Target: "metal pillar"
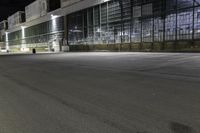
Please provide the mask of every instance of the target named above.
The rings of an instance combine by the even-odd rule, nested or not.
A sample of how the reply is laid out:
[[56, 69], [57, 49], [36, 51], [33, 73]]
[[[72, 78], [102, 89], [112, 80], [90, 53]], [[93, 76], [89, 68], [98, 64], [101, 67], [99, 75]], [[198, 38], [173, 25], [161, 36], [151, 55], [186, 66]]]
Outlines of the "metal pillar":
[[141, 23], [140, 21], [141, 25], [141, 28], [140, 26], [141, 30], [141, 34], [140, 32], [141, 36], [140, 39], [141, 37], [140, 43], [141, 41], [140, 45], [140, 49], [142, 49], [143, 37], [143, 24], [142, 26], [143, 22], [142, 20], [144, 19], [142, 19], [143, 13], [142, 14], [143, 7], [143, 3], [141, 3], [141, 21], [140, 19]]
[[176, 7], [175, 11], [176, 9], [176, 23], [175, 30], [176, 28], [175, 33], [175, 41], [174, 48], [176, 51], [176, 47], [178, 38], [178, 0], [176, 0], [176, 4], [175, 9]]
[[93, 47], [95, 43], [96, 34], [95, 27], [95, 7], [92, 7], [93, 17]]
[[193, 18], [192, 22], [193, 20], [192, 29], [192, 44], [194, 44], [194, 40], [195, 38], [194, 37], [195, 32], [195, 28], [194, 24], [195, 26], [194, 20], [195, 22], [194, 18], [195, 20], [195, 0], [193, 0]]
[[87, 9], [86, 8], [87, 14], [87, 44], [90, 44], [88, 43], [89, 33], [89, 12], [88, 14], [89, 10]]
[[152, 31], [152, 35], [153, 33], [152, 38], [152, 43], [151, 47], [153, 51], [154, 47], [154, 42], [155, 38], [154, 33], [155, 35], [154, 31], [155, 33], [154, 29], [155, 31], [154, 27], [155, 29], [154, 23], [155, 25], [155, 19], [154, 21], [155, 17], [155, 14], [153, 10], [153, 24], [152, 29], [153, 27]]
[[119, 4], [121, 13], [121, 21], [120, 19], [121, 27], [121, 43], [119, 45], [119, 53], [121, 50], [121, 46], [123, 42], [123, 30], [124, 32], [123, 28], [124, 30], [123, 25], [123, 0], [119, 0]]
[[85, 16], [84, 11], [83, 9], [82, 14], [82, 40], [85, 39], [85, 26], [84, 17], [85, 17], [84, 14]]
[[163, 41], [162, 48], [160, 49], [164, 50], [165, 48], [165, 39], [166, 41], [165, 36], [166, 32], [165, 34], [166, 24], [165, 20], [166, 18], [166, 0], [163, 0], [162, 7], [162, 12], [163, 26]]
[[[68, 16], [66, 16], [68, 15], [64, 16], [64, 35], [63, 39], [66, 39], [67, 43], [67, 45], [69, 45], [69, 41], [68, 34], [69, 31], [68, 30], [69, 26], [67, 25], [69, 24], [68, 21]], [[64, 40], [63, 41], [64, 43]]]
[[99, 8], [99, 31], [100, 29], [99, 34], [100, 42], [97, 42], [99, 43], [97, 44], [102, 43], [102, 15], [101, 10], [102, 6], [101, 8], [102, 5], [100, 3]]
[[68, 40], [67, 35], [67, 16], [64, 16], [64, 38], [67, 38]]
[[[107, 34], [106, 35], [107, 37], [109, 33], [110, 35], [109, 26], [109, 16], [108, 18], [109, 14], [109, 10], [108, 1], [106, 5], [107, 10], [106, 14], [107, 12], [106, 16], [107, 14], [106, 18], [107, 16], [106, 21], [107, 24], [106, 25]], [[108, 36], [106, 39], [107, 43], [108, 44], [110, 40], [108, 40]]]
[[132, 40], [133, 26], [133, 0], [130, 0], [131, 4], [131, 18], [130, 22], [131, 20], [130, 25], [130, 51], [132, 48]]

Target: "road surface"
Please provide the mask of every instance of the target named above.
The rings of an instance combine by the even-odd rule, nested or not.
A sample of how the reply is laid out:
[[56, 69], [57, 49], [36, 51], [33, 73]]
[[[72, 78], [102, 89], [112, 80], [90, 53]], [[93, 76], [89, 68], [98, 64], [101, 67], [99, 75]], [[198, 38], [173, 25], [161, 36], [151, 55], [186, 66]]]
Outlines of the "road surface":
[[0, 56], [0, 133], [200, 133], [200, 54], [196, 53], [102, 53], [67, 53], [63, 54], [50, 54], [28, 55], [8, 55]]

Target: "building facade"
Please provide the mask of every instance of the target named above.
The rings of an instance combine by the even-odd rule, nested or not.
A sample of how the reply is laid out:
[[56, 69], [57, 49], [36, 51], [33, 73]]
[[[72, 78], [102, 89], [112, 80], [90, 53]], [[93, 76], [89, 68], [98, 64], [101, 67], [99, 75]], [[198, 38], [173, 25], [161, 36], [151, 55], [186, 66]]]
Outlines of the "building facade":
[[[5, 36], [5, 44], [11, 49], [19, 49], [23, 50], [28, 48], [40, 48], [49, 49], [56, 43], [60, 45], [69, 45], [72, 51], [88, 50], [86, 51], [99, 50], [130, 51], [200, 51], [200, 47], [199, 43], [200, 37], [200, 0], [75, 0], [77, 1], [69, 0], [61, 0], [60, 8], [32, 21], [23, 23], [15, 28], [7, 30]], [[66, 44], [62, 42], [66, 39]]]

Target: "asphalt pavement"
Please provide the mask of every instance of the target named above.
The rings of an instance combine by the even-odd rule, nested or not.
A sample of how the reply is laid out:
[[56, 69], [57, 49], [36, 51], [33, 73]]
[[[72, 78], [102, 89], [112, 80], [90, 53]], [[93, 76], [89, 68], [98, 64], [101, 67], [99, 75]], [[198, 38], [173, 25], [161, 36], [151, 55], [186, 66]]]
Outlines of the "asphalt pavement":
[[111, 53], [107, 52], [81, 53], [75, 53], [46, 54], [30, 55], [0, 55], [0, 133], [200, 133], [200, 53]]

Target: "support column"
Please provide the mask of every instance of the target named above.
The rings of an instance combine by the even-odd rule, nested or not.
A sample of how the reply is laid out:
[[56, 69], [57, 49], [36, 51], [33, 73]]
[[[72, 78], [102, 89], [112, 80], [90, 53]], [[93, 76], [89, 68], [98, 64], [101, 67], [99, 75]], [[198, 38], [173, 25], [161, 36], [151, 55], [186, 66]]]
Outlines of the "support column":
[[193, 20], [192, 24], [193, 22], [192, 27], [192, 45], [194, 45], [194, 40], [195, 38], [194, 39], [195, 29], [195, 25], [194, 27], [195, 23], [194, 20], [195, 22], [195, 2], [194, 1], [196, 0], [193, 0], [193, 17], [192, 22]]
[[67, 41], [67, 45], [69, 45], [68, 41], [68, 21], [67, 16], [64, 16], [64, 39], [66, 39]]
[[140, 44], [140, 48], [138, 49], [142, 50], [143, 44], [143, 11], [142, 13], [143, 9], [143, 3], [141, 3], [141, 21], [140, 19], [141, 23], [140, 21], [141, 24], [140, 29], [141, 27], [141, 31], [140, 36], [141, 34], [140, 39], [141, 37]]
[[26, 52], [30, 50], [27, 48], [25, 36], [25, 28], [27, 27], [21, 26], [21, 32], [22, 36], [21, 41], [21, 50], [22, 52]]
[[[106, 14], [107, 12], [106, 17], [106, 22], [107, 20], [106, 24], [106, 28], [107, 32], [106, 36], [110, 35], [110, 33], [109, 29], [110, 31], [109, 26], [109, 8], [108, 1], [106, 5], [107, 10]], [[107, 36], [106, 39], [107, 44], [108, 46], [110, 39], [109, 41]]]
[[119, 46], [119, 53], [121, 50], [121, 48], [123, 41], [124, 28], [123, 19], [123, 1], [121, 0], [119, 0], [119, 4], [121, 12], [121, 23], [120, 21], [121, 25], [121, 42]]
[[153, 19], [152, 32], [153, 36], [152, 34], [152, 41], [151, 48], [153, 52], [154, 48], [154, 44], [155, 36], [154, 37], [155, 33], [155, 28], [154, 30], [155, 26], [155, 14], [153, 10]]
[[175, 11], [176, 9], [176, 26], [175, 29], [176, 27], [175, 36], [175, 40], [174, 49], [175, 51], [177, 47], [178, 35], [178, 0], [176, 0], [176, 4], [175, 9], [176, 7]]
[[102, 22], [101, 24], [102, 18], [101, 7], [101, 3], [99, 6], [99, 28], [100, 32], [99, 30], [100, 38], [100, 42], [98, 42], [98, 44], [101, 43], [102, 45]]
[[133, 26], [133, 0], [129, 1], [131, 2], [131, 14], [130, 27], [130, 50], [132, 50], [132, 40]]
[[5, 32], [5, 38], [6, 46], [6, 50], [9, 51], [9, 38], [8, 37], [9, 33], [7, 32]]
[[163, 0], [163, 1], [162, 5], [163, 3], [162, 11], [163, 25], [163, 41], [161, 49], [162, 50], [166, 49], [165, 48], [165, 39], [166, 41], [165, 37], [166, 33], [165, 34], [166, 24], [165, 20], [166, 18], [166, 0]]

